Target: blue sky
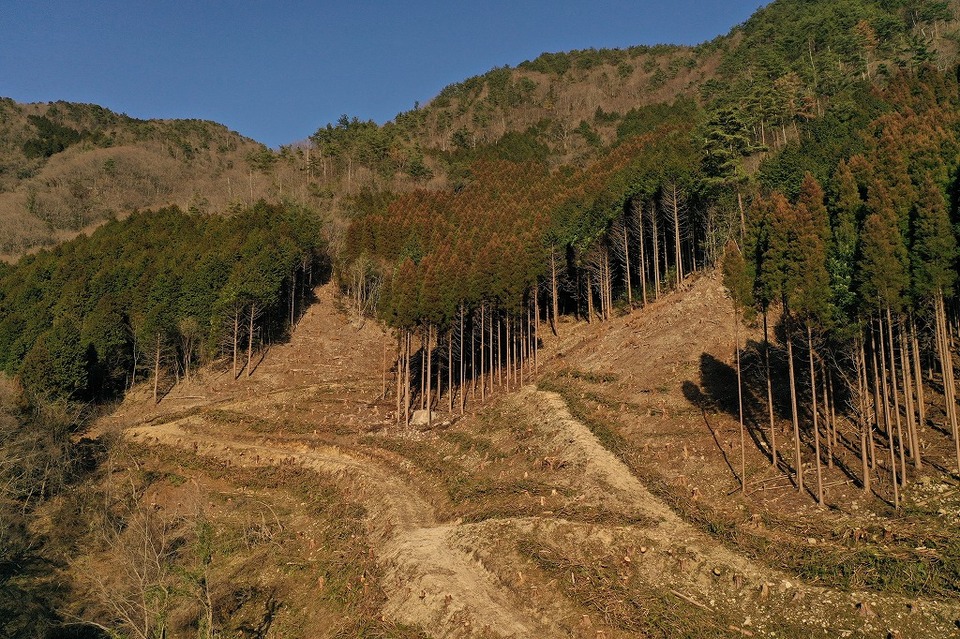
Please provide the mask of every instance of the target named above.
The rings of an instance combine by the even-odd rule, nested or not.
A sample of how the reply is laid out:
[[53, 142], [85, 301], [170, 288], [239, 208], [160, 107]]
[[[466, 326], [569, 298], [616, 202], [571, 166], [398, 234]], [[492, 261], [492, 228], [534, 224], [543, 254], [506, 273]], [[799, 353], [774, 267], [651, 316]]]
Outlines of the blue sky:
[[767, 2], [756, 0], [593, 0], [396, 1], [346, 0], [340, 2], [117, 0], [60, 1], [0, 0], [0, 95], [22, 102], [64, 100], [95, 103], [138, 118], [185, 117], [215, 120], [273, 147], [302, 139], [343, 113], [383, 123], [419, 101], [426, 102], [446, 85], [503, 65], [515, 65], [542, 52], [664, 43], [695, 44], [726, 32]]

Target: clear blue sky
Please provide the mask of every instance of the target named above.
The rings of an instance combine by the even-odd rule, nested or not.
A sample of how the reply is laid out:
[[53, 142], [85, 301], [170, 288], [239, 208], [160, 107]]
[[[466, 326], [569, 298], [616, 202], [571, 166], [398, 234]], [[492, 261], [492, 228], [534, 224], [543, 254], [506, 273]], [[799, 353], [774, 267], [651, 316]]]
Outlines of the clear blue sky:
[[759, 0], [492, 0], [321, 1], [91, 0], [82, 1], [0, 0], [0, 95], [24, 102], [63, 100], [94, 103], [138, 118], [181, 117], [212, 119], [273, 147], [305, 138], [343, 113], [383, 123], [419, 101], [425, 103], [446, 85], [503, 65], [514, 65], [545, 52], [663, 43], [696, 44], [726, 32], [767, 2]]

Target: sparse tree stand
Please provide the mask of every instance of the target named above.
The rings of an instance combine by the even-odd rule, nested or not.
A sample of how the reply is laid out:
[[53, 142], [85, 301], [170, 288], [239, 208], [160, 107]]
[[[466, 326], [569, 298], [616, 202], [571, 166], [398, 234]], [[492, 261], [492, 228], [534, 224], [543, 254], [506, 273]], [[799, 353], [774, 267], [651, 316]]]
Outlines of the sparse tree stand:
[[936, 327], [936, 338], [938, 354], [940, 360], [946, 407], [946, 414], [955, 443], [957, 467], [960, 473], [960, 433], [958, 433], [957, 405], [949, 330], [947, 324], [945, 307], [942, 290], [938, 290], [934, 300], [934, 311]]
[[[669, 183], [666, 187], [665, 199], [665, 203], [672, 215], [672, 224], [674, 232], [674, 245], [675, 253], [674, 257], [676, 270], [675, 281], [678, 289], [682, 283], [684, 272], [682, 254], [681, 226], [680, 217], [681, 212], [684, 207], [683, 198], [678, 184], [674, 181]], [[741, 234], [741, 241], [743, 241], [743, 234]]]

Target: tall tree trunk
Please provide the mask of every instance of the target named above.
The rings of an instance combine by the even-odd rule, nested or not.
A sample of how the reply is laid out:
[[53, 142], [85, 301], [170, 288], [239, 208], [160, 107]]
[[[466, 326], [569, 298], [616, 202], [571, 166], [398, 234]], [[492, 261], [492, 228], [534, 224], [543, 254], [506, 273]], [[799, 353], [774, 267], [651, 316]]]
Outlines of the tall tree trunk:
[[737, 198], [739, 210], [740, 218], [741, 242], [742, 243], [745, 237], [745, 214], [743, 201], [741, 189], [737, 185]]
[[246, 374], [249, 378], [252, 374], [252, 353], [254, 329], [254, 321], [256, 313], [256, 302], [251, 303], [248, 330], [247, 369]]
[[911, 356], [906, 335], [906, 330], [902, 321], [899, 326], [899, 342], [901, 361], [902, 385], [904, 390], [906, 417], [907, 415], [907, 435], [911, 457], [918, 471], [922, 466], [918, 442], [913, 390], [913, 377]]
[[815, 451], [817, 482], [817, 502], [820, 507], [824, 507], [824, 500], [821, 458], [819, 425], [818, 420], [817, 389], [815, 377], [814, 352], [812, 338], [812, 329], [809, 322], [807, 322], [808, 350], [811, 397], [812, 419], [813, 432], [815, 444]]
[[409, 429], [410, 423], [410, 416], [412, 401], [411, 395], [412, 387], [411, 373], [412, 345], [413, 336], [411, 330], [406, 330], [405, 348], [406, 352], [405, 357], [405, 384], [406, 388], [405, 393], [404, 420], [405, 428]]
[[862, 471], [862, 485], [864, 493], [869, 495], [871, 479], [868, 461], [867, 446], [867, 435], [869, 424], [867, 401], [867, 387], [866, 362], [864, 341], [861, 336], [859, 340], [859, 357], [857, 361], [857, 368], [859, 391], [860, 423], [860, 447]]
[[420, 388], [420, 393], [419, 397], [420, 401], [420, 410], [424, 410], [426, 408], [425, 404], [427, 395], [428, 382], [427, 371], [427, 358], [426, 354], [428, 345], [425, 342], [423, 337], [421, 337], [421, 345]]
[[681, 285], [684, 274], [683, 269], [680, 221], [679, 217], [680, 209], [679, 192], [676, 183], [672, 183], [670, 189], [670, 201], [673, 214], [674, 230], [675, 252], [676, 280], [677, 288]]
[[140, 350], [138, 346], [138, 342], [135, 333], [132, 336], [132, 362], [130, 382], [128, 390], [132, 389], [135, 385], [136, 381], [136, 375], [138, 367], [138, 363], [140, 354]]
[[643, 208], [641, 204], [637, 218], [639, 229], [638, 228], [640, 256], [639, 264], [640, 268], [641, 290], [642, 303], [645, 307], [647, 303], [647, 272], [645, 250], [645, 239], [643, 219], [644, 215]]
[[494, 331], [494, 314], [492, 308], [489, 314], [489, 386], [489, 392], [492, 396], [494, 391], [495, 376], [494, 353], [495, 336]]
[[510, 327], [508, 317], [498, 317], [498, 384], [509, 392], [510, 370]]
[[609, 259], [608, 246], [604, 243], [603, 251], [601, 253], [601, 258], [600, 280], [601, 318], [604, 322], [609, 319], [610, 300], [609, 297], [609, 284], [610, 278]]
[[184, 368], [184, 380], [189, 384], [190, 378], [190, 367], [192, 356], [192, 340], [188, 339], [184, 347], [184, 356], [183, 360]]
[[612, 315], [613, 300], [612, 289], [613, 284], [612, 271], [610, 263], [610, 251], [609, 246], [605, 244], [603, 257], [604, 261], [604, 294], [605, 298], [604, 319], [609, 320]]
[[530, 342], [530, 337], [533, 333], [532, 311], [529, 301], [527, 303], [527, 324], [520, 323], [520, 343], [522, 347], [520, 350], [520, 386], [523, 387], [523, 374], [526, 373], [529, 380], [530, 374], [530, 363], [533, 358], [533, 346]]
[[803, 474], [801, 450], [795, 374], [793, 350], [792, 332], [789, 327], [793, 319], [787, 318], [787, 333], [786, 337], [788, 353], [788, 368], [791, 399], [791, 411], [793, 423], [794, 437], [795, 461], [796, 475], [798, 492], [803, 493]]
[[830, 381], [830, 377], [826, 363], [821, 359], [820, 372], [823, 408], [826, 436], [826, 455], [827, 467], [831, 470], [834, 466], [834, 458], [833, 458], [835, 438], [835, 422], [834, 422], [829, 389]]
[[743, 393], [742, 380], [741, 361], [739, 347], [739, 326], [740, 322], [736, 307], [735, 305], [733, 314], [735, 333], [735, 355], [737, 371], [738, 399], [738, 412], [740, 435], [741, 461], [741, 493], [745, 498], [747, 494], [747, 487], [745, 453], [745, 434], [743, 404]]
[[290, 298], [290, 322], [289, 320], [290, 332], [292, 333], [295, 320], [296, 287], [296, 283], [297, 279], [296, 274], [296, 268], [294, 268], [291, 275]]
[[629, 247], [628, 225], [625, 219], [623, 230], [623, 235], [624, 265], [624, 279], [627, 292], [628, 304], [632, 309], [632, 288], [630, 262]]
[[534, 304], [534, 313], [536, 320], [531, 326], [532, 356], [533, 359], [534, 375], [538, 375], [538, 342], [540, 322], [540, 314], [538, 289], [535, 287]]
[[[471, 340], [470, 363], [470, 374], [472, 390], [472, 401], [476, 402], [478, 390], [478, 370], [476, 364], [476, 348], [477, 344], [476, 337], [476, 328], [477, 323], [476, 310], [471, 312]], [[481, 346], [480, 357], [482, 366], [483, 351]], [[481, 340], [482, 338], [482, 325], [481, 327]]]
[[511, 328], [512, 322], [509, 316], [504, 320], [505, 348], [505, 388], [506, 392], [510, 392], [511, 373], [514, 365], [514, 361], [512, 361], [512, 333]]
[[[524, 320], [522, 314], [516, 321], [516, 328], [517, 336], [515, 342], [515, 351], [517, 371], [515, 375], [515, 380], [516, 388], [521, 388], [523, 384], [524, 369], [526, 362], [526, 352], [527, 343], [525, 340], [527, 336], [526, 331], [527, 324]], [[529, 307], [527, 310], [529, 320]]]
[[919, 435], [926, 423], [925, 402], [922, 378], [922, 370], [919, 345], [915, 324], [911, 314], [909, 322], [910, 339], [912, 346], [917, 401], [918, 417], [918, 427], [917, 434], [918, 452], [920, 452], [919, 441]]
[[588, 270], [586, 278], [587, 298], [587, 321], [589, 325], [592, 321], [594, 311], [593, 308], [593, 293], [592, 278]]
[[891, 310], [888, 304], [886, 309], [887, 327], [890, 365], [889, 369], [892, 393], [894, 402], [894, 409], [897, 438], [899, 449], [900, 473], [900, 480], [901, 486], [906, 486], [906, 465], [900, 408], [899, 393], [896, 362], [896, 353], [893, 336], [893, 326]]
[[[436, 392], [434, 396], [434, 402], [439, 410], [440, 404], [440, 400], [442, 396], [441, 387], [442, 389], [442, 350], [440, 353], [440, 360], [437, 365], [435, 374], [436, 384]], [[432, 336], [436, 343], [436, 348], [440, 349], [440, 336], [438, 331], [432, 331]], [[432, 410], [434, 404], [431, 404], [427, 407]]]
[[479, 383], [481, 402], [485, 401], [485, 386], [486, 380], [485, 361], [486, 357], [485, 342], [485, 304], [481, 304], [480, 327], [480, 378]]
[[405, 333], [398, 330], [397, 339], [396, 381], [396, 419], [398, 427], [401, 421], [402, 405], [402, 385], [404, 376], [403, 373], [404, 369], [403, 364]]
[[537, 343], [540, 338], [540, 303], [538, 297], [533, 297], [534, 309], [534, 313], [537, 317], [537, 321], [532, 326], [533, 331], [530, 337], [533, 342], [533, 375], [540, 375], [540, 365], [538, 352], [540, 349], [540, 344]]
[[233, 362], [233, 376], [235, 380], [238, 378], [238, 349], [239, 333], [240, 311], [239, 307], [234, 309], [233, 344], [232, 356]]
[[659, 259], [660, 255], [659, 246], [659, 233], [657, 219], [656, 205], [654, 203], [651, 208], [653, 244], [653, 261], [654, 273], [655, 291], [656, 299], [659, 299], [661, 291], [660, 266]]
[[957, 467], [960, 473], [960, 433], [958, 433], [958, 426], [955, 383], [949, 332], [944, 301], [942, 293], [938, 291], [935, 301], [935, 309], [936, 329], [939, 351], [946, 407], [946, 414], [955, 443]]
[[768, 312], [765, 308], [763, 314], [764, 336], [764, 348], [765, 372], [767, 391], [767, 401], [769, 421], [770, 442], [771, 456], [771, 467], [777, 467], [777, 458], [776, 435], [771, 373], [770, 360], [770, 348], [768, 328]]
[[153, 394], [153, 399], [155, 403], [159, 403], [158, 388], [160, 369], [161, 347], [161, 334], [158, 332], [156, 336], [155, 359]]
[[554, 335], [559, 335], [558, 328], [558, 291], [556, 265], [555, 253], [555, 249], [551, 246], [551, 303], [552, 307], [551, 312], [551, 325]]
[[387, 383], [387, 348], [388, 334], [385, 330], [382, 345], [382, 387], [381, 398], [385, 400], [387, 396], [387, 389], [386, 391]]
[[464, 317], [465, 313], [464, 303], [460, 304], [460, 341], [459, 358], [460, 370], [459, 393], [459, 409], [461, 416], [464, 414], [465, 400], [465, 355], [464, 351], [465, 347], [465, 321]]
[[447, 390], [448, 398], [448, 411], [452, 416], [454, 408], [453, 401], [453, 343], [453, 328], [451, 327], [448, 339], [448, 386]]
[[692, 222], [690, 225], [690, 230], [691, 234], [690, 243], [691, 273], [696, 273], [698, 269], [696, 249], [697, 243], [696, 222]]
[[432, 324], [428, 322], [426, 326], [427, 330], [425, 350], [426, 364], [426, 407], [428, 428], [432, 428], [432, 396], [431, 392], [432, 388]]
[[[872, 395], [873, 405], [873, 422], [876, 426], [876, 432], [879, 433], [881, 423], [886, 427], [883, 410], [883, 397], [881, 391], [881, 380], [880, 376], [882, 372], [880, 368], [877, 341], [873, 324], [873, 319], [871, 318], [868, 328], [869, 332], [873, 377], [873, 391]], [[871, 429], [870, 448], [870, 461], [872, 469], [877, 467], [877, 458], [875, 438]]]
[[878, 342], [880, 347], [881, 375], [881, 383], [883, 399], [884, 418], [889, 447], [890, 459], [890, 467], [894, 496], [894, 508], [899, 511], [899, 490], [893, 427], [893, 419], [891, 415], [889, 389], [887, 375], [888, 368], [886, 358], [886, 346], [884, 342], [882, 317], [880, 317], [879, 335]]
[[[832, 372], [828, 367], [827, 371], [828, 381], [831, 428], [832, 438], [832, 450], [837, 451], [840, 446], [838, 439], [838, 427], [840, 423], [837, 418], [836, 401], [836, 380]], [[834, 453], [829, 460], [831, 469], [835, 464]], [[839, 460], [839, 455], [836, 455], [836, 459]]]

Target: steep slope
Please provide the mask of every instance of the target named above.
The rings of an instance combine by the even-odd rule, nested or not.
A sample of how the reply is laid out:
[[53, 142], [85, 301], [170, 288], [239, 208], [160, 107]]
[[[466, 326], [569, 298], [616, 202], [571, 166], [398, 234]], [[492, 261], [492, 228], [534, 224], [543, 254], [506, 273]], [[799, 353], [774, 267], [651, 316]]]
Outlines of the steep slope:
[[[862, 81], [883, 81], [894, 69], [932, 62], [943, 70], [956, 62], [959, 2], [930, 1], [893, 4], [869, 0], [818, 1], [778, 0], [758, 10], [747, 22], [695, 47], [665, 45], [550, 52], [512, 67], [508, 65], [449, 85], [427, 103], [400, 114], [382, 129], [388, 144], [427, 150], [431, 168], [439, 174], [478, 147], [512, 143], [507, 133], [529, 137], [548, 148], [552, 164], [580, 163], [601, 153], [604, 146], [630, 135], [644, 132], [663, 115], [657, 113], [678, 100], [698, 102], [709, 113], [715, 110], [735, 113], [763, 146], [777, 149], [797, 132], [786, 130], [821, 115], [823, 107], [833, 98], [853, 89]], [[327, 140], [320, 129], [313, 141], [322, 148]]]
[[[692, 478], [682, 489], [701, 493], [681, 500], [681, 513], [702, 498], [748, 507], [746, 518], [756, 505], [727, 495], [729, 480], [722, 477], [726, 451], [705, 444], [729, 426], [702, 422], [698, 406], [684, 396], [703, 356], [721, 358], [728, 336], [724, 319], [690, 322], [690, 316], [724, 307], [725, 299], [716, 281], [706, 277], [642, 310], [598, 325], [562, 323], [560, 339], [547, 341], [540, 386], [553, 389], [561, 379], [563, 395], [528, 385], [514, 394], [498, 394], [484, 406], [471, 397], [467, 416], [440, 415], [441, 429], [425, 432], [396, 430], [389, 402], [381, 402], [384, 335], [373, 324], [351, 325], [328, 287], [301, 321], [291, 343], [267, 351], [251, 377], [231, 380], [229, 373], [207, 372], [202, 380], [176, 387], [156, 406], [144, 395], [132, 395], [100, 428], [121, 428], [129, 440], [171, 452], [171, 463], [194, 456], [225, 462], [238, 469], [268, 467], [297, 468], [334, 478], [343, 495], [366, 509], [365, 535], [379, 570], [369, 584], [385, 593], [380, 615], [394, 622], [419, 625], [433, 636], [742, 636], [874, 635], [883, 628], [909, 636], [951, 636], [960, 609], [935, 597], [819, 586], [767, 564], [778, 564], [777, 550], [724, 544], [696, 517], [687, 522], [665, 503], [657, 475], [678, 462], [660, 457], [650, 443], [631, 439], [636, 432], [675, 449], [684, 440], [683, 458], [715, 475], [715, 488]], [[584, 405], [633, 421], [603, 420]], [[814, 526], [819, 515], [806, 510], [796, 516]]]

